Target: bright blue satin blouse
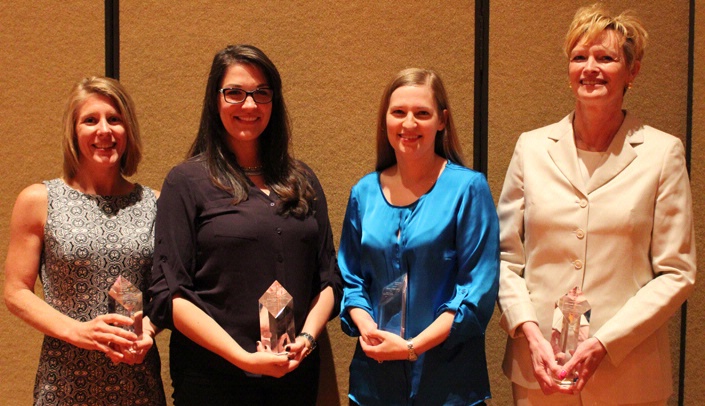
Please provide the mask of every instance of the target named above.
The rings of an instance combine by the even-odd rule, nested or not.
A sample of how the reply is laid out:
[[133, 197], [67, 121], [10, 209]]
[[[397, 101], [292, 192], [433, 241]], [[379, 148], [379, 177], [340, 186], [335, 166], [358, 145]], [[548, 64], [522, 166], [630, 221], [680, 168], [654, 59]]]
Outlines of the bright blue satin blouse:
[[358, 336], [359, 332], [348, 311], [356, 307], [366, 310], [376, 320], [382, 288], [407, 272], [409, 277], [406, 311], [406, 338], [413, 338], [425, 329], [444, 311], [454, 311], [455, 316], [449, 337], [445, 342], [421, 355], [416, 362], [396, 361], [379, 363], [365, 355], [358, 342], [350, 368], [350, 398], [361, 405], [473, 405], [490, 397], [489, 382], [486, 363], [484, 333], [493, 312], [498, 290], [499, 248], [498, 221], [491, 193], [483, 175], [449, 161], [433, 188], [413, 204], [401, 207], [390, 205], [383, 195], [377, 172], [366, 175], [352, 188], [343, 226], [339, 252], [339, 263], [344, 280], [344, 293], [340, 317], [343, 331], [350, 336]]

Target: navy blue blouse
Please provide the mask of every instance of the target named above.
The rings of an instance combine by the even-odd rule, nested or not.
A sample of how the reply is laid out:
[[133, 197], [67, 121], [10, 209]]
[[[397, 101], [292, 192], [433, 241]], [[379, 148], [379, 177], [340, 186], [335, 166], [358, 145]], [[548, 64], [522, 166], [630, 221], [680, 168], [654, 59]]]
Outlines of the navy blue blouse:
[[442, 312], [453, 311], [455, 315], [450, 334], [445, 342], [421, 355], [416, 362], [398, 361], [380, 363], [366, 356], [358, 343], [350, 368], [350, 398], [362, 405], [472, 405], [491, 397], [485, 355], [484, 333], [493, 311], [498, 289], [499, 250], [498, 245], [498, 221], [491, 193], [483, 175], [449, 161], [433, 188], [411, 205], [400, 207], [389, 204], [382, 193], [378, 172], [366, 175], [352, 189], [343, 226], [339, 255], [339, 263], [344, 280], [344, 292], [341, 315], [342, 328], [347, 335], [358, 336], [359, 332], [348, 311], [356, 307], [365, 310], [378, 322], [378, 306], [383, 288], [406, 272], [408, 279], [406, 310], [405, 338], [409, 339], [424, 331]]
[[[342, 289], [335, 254], [325, 195], [314, 173], [301, 162], [316, 195], [313, 214], [303, 219], [276, 214], [279, 197], [274, 193], [267, 195], [252, 185], [248, 200], [232, 205], [232, 195], [212, 184], [204, 163], [196, 160], [189, 160], [174, 167], [166, 177], [157, 206], [155, 259], [145, 312], [157, 327], [172, 329], [170, 348], [172, 373], [209, 374], [244, 377], [244, 373], [226, 360], [193, 342], [173, 327], [172, 298], [176, 293], [191, 301], [215, 320], [248, 352], [256, 352], [256, 343], [260, 338], [258, 303], [260, 297], [275, 280], [279, 281], [294, 298], [294, 320], [297, 334], [302, 329], [313, 299], [329, 285], [338, 299]], [[338, 314], [335, 308], [330, 318]]]

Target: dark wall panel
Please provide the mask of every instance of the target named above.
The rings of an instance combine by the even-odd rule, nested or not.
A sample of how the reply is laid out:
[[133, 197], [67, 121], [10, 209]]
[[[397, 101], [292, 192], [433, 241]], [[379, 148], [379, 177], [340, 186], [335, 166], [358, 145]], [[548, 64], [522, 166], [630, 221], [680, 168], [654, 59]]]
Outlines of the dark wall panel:
[[[694, 211], [696, 215], [696, 240], [698, 244], [699, 265], [705, 257], [705, 1], [697, 0], [695, 11], [695, 28], [693, 92], [691, 179], [692, 188], [694, 199]], [[705, 289], [703, 289], [703, 275], [701, 271], [696, 282], [696, 290], [689, 300], [688, 311], [685, 392], [684, 405], [694, 405], [705, 404], [705, 372], [702, 367], [705, 363], [705, 343], [703, 339], [705, 335]]]

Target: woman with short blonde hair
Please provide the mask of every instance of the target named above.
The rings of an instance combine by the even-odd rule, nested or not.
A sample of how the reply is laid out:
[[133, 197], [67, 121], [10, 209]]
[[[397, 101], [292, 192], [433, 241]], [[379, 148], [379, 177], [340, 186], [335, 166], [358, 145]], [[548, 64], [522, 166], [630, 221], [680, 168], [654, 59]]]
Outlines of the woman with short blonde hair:
[[[559, 122], [520, 135], [507, 173], [498, 205], [501, 256], [499, 297], [500, 325], [509, 334], [503, 372], [511, 379], [516, 405], [665, 405], [672, 391], [668, 321], [693, 290], [696, 268], [691, 196], [683, 145], [679, 139], [649, 126], [622, 108], [625, 95], [638, 75], [648, 36], [641, 22], [628, 12], [613, 16], [600, 3], [578, 10], [566, 36], [565, 49], [568, 59], [568, 80], [576, 101], [574, 111]], [[576, 348], [559, 346], [567, 333], [556, 301], [577, 287], [583, 293], [575, 300], [589, 305], [570, 317], [581, 322]]]

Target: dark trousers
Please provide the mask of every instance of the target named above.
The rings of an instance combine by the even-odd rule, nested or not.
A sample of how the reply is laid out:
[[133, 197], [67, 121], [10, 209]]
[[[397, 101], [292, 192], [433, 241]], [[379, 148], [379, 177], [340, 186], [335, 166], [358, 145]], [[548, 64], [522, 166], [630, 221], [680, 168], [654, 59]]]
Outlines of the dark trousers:
[[173, 397], [175, 406], [223, 406], [240, 405], [255, 406], [259, 405], [314, 406], [317, 398], [319, 374], [319, 366], [315, 359], [307, 359], [297, 369], [281, 378], [231, 376], [225, 377], [212, 374], [188, 371], [172, 373], [174, 392]]

